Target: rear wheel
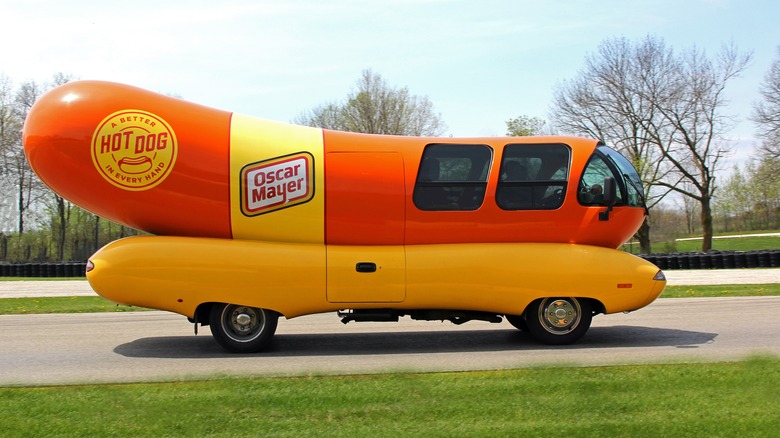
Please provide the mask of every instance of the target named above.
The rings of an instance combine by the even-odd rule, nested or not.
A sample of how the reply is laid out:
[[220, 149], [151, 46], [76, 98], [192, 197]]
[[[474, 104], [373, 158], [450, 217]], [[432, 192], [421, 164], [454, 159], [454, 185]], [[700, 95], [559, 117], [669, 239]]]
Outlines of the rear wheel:
[[562, 345], [574, 343], [586, 333], [590, 326], [592, 319], [592, 307], [589, 301], [570, 297], [557, 297], [553, 298], [544, 298], [536, 301], [530, 305], [526, 311], [526, 320], [529, 332], [533, 338], [542, 343], [553, 345]]
[[209, 317], [209, 324], [213, 337], [222, 347], [231, 352], [238, 353], [252, 353], [260, 351], [266, 347], [276, 330], [278, 319], [278, 314], [270, 310], [231, 304], [214, 304], [211, 309]]

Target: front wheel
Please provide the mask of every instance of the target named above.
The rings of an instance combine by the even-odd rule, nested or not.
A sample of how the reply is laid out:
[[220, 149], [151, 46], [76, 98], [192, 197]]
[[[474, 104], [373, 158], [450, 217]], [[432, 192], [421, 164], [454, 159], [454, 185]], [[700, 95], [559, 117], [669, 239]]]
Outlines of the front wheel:
[[592, 307], [589, 301], [570, 297], [556, 297], [554, 298], [544, 298], [536, 301], [530, 305], [526, 311], [526, 320], [529, 332], [534, 339], [544, 344], [557, 345], [571, 344], [580, 339], [589, 329], [593, 317]]
[[238, 353], [254, 353], [260, 351], [266, 347], [276, 330], [278, 319], [278, 314], [270, 310], [231, 304], [214, 304], [211, 309], [209, 317], [209, 324], [213, 337], [222, 347], [231, 352]]

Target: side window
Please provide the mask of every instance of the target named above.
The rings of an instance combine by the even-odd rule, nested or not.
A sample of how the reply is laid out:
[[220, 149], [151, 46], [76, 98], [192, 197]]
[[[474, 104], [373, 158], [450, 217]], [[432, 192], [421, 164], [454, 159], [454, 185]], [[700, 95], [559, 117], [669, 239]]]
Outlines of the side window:
[[492, 150], [486, 145], [466, 145], [432, 144], [425, 147], [420, 165], [413, 195], [413, 201], [416, 207], [421, 210], [432, 211], [477, 210], [483, 203], [492, 156]]
[[516, 144], [505, 146], [502, 159], [498, 184], [496, 194], [496, 201], [499, 207], [505, 210], [549, 210], [559, 208], [563, 202], [568, 180], [570, 157], [570, 150], [568, 146], [561, 144]]
[[[583, 205], [606, 205], [603, 190], [604, 178], [609, 177], [616, 178], [616, 183], [622, 180], [616, 177], [614, 173], [604, 157], [599, 154], [594, 154], [589, 160], [583, 172], [583, 175], [578, 188], [578, 200]], [[616, 204], [623, 204], [623, 199], [622, 190], [617, 187], [617, 195]]]

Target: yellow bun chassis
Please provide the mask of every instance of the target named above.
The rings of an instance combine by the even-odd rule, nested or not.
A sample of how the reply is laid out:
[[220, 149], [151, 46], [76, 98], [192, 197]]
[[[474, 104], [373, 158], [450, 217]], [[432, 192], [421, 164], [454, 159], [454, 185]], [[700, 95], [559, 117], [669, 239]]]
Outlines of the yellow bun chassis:
[[92, 288], [103, 297], [118, 303], [180, 313], [197, 325], [209, 325], [219, 344], [233, 352], [257, 352], [266, 347], [275, 331], [279, 315], [288, 318], [324, 312], [338, 312], [343, 321], [397, 321], [402, 315], [424, 320], [448, 320], [458, 324], [474, 319], [500, 323], [504, 317], [518, 329], [527, 330], [536, 341], [549, 344], [567, 344], [577, 341], [588, 330], [593, 314], [633, 311], [653, 302], [665, 288], [666, 280], [656, 266], [640, 258], [615, 249], [564, 243], [479, 243], [391, 246], [343, 246], [183, 237], [145, 236], [122, 239], [108, 244], [91, 257], [87, 277]]

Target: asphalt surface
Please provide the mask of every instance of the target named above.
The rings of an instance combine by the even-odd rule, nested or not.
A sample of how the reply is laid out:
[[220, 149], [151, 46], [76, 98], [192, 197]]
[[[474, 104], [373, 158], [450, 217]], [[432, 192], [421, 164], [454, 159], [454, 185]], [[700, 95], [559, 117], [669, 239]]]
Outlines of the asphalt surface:
[[741, 360], [752, 355], [780, 355], [780, 297], [660, 299], [644, 309], [628, 314], [598, 315], [584, 338], [576, 345], [555, 347], [536, 344], [528, 335], [513, 328], [507, 323], [495, 324], [472, 322], [457, 326], [450, 323], [412, 321], [405, 318], [399, 323], [353, 323], [342, 325], [335, 314], [312, 315], [288, 320], [282, 319], [269, 351], [250, 355], [232, 355], [220, 349], [206, 327], [197, 337], [184, 317], [162, 312], [146, 312], [0, 316], [0, 386], [153, 381], [170, 381], [228, 376], [304, 376], [326, 374], [364, 374], [403, 371], [431, 372], [437, 371], [489, 370], [542, 366], [583, 366], [653, 363], [704, 362]]

